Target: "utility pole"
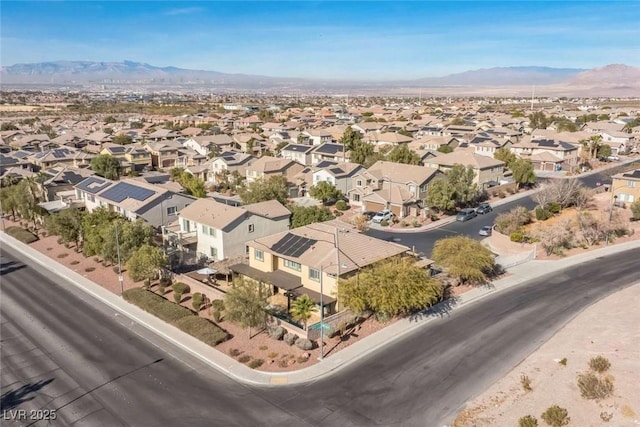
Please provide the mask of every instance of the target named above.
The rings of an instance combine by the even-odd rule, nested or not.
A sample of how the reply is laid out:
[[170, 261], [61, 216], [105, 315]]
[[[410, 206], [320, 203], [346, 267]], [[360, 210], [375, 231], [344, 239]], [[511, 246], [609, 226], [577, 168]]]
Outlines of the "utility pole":
[[118, 226], [116, 223], [115, 230], [116, 240], [117, 250], [118, 272], [118, 277], [120, 288], [120, 295], [123, 295], [124, 289], [124, 281], [122, 273], [121, 262], [120, 250], [119, 235]]

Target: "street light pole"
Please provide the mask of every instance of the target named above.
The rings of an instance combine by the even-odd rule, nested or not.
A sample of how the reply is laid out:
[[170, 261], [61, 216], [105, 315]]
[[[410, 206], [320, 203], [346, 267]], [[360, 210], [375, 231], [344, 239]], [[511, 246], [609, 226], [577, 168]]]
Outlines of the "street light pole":
[[119, 235], [118, 226], [116, 223], [115, 228], [116, 241], [117, 249], [118, 273], [118, 278], [120, 286], [120, 291], [121, 291], [120, 295], [123, 295], [124, 289], [124, 280], [122, 274], [121, 261], [120, 250]]
[[320, 267], [320, 347], [320, 351], [319, 360], [322, 360], [324, 355], [323, 352], [324, 328], [324, 317], [323, 294], [323, 278], [324, 270], [322, 264]]
[[609, 242], [609, 238], [611, 231], [610, 229], [612, 220], [613, 210], [615, 206], [615, 202], [617, 199], [617, 195], [613, 195], [613, 201], [610, 206], [610, 209], [608, 223], [607, 231], [605, 239], [605, 246], [608, 246]]

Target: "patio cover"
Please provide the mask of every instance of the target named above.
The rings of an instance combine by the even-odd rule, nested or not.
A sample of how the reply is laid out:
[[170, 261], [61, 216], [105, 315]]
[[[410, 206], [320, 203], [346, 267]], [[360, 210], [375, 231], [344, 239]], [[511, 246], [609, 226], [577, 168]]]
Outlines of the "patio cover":
[[246, 264], [236, 264], [229, 267], [231, 271], [251, 278], [260, 281], [276, 286], [281, 289], [291, 291], [302, 287], [301, 280], [300, 278], [291, 274], [278, 270], [271, 272], [264, 272], [254, 268]]

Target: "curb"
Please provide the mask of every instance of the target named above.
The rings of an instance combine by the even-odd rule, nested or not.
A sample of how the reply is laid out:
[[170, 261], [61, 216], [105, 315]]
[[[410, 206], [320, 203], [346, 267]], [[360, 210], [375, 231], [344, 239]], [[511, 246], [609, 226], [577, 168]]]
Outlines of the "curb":
[[[407, 335], [426, 323], [440, 318], [440, 314], [446, 306], [439, 304], [421, 312], [412, 319], [404, 318], [385, 328], [357, 342], [317, 364], [297, 371], [269, 373], [253, 370], [237, 362], [226, 355], [124, 300], [95, 283], [62, 265], [54, 270], [50, 267], [53, 260], [1, 231], [0, 241], [81, 290], [161, 337], [226, 375], [242, 383], [264, 386], [274, 386], [309, 383], [352, 364], [376, 351], [391, 342]], [[528, 282], [540, 276], [542, 270], [546, 274], [553, 273], [567, 267], [579, 264], [599, 256], [609, 255], [640, 247], [640, 239], [594, 250], [560, 260], [548, 261], [531, 261], [511, 268], [512, 276], [494, 282], [491, 287], [479, 287], [457, 297], [456, 303], [449, 311], [456, 310], [478, 301], [484, 297]]]

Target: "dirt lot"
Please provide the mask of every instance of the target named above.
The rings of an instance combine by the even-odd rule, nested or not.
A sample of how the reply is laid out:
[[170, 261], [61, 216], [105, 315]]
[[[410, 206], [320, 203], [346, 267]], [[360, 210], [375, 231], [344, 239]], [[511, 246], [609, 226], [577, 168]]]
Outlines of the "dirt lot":
[[[640, 425], [640, 387], [638, 383], [640, 368], [640, 313], [637, 307], [640, 300], [640, 284], [636, 284], [589, 307], [502, 379], [470, 403], [458, 417], [453, 427], [517, 426], [520, 417], [531, 415], [537, 418], [540, 426], [546, 425], [540, 416], [548, 407], [556, 404], [567, 409], [571, 419], [570, 426], [604, 426], [627, 427]], [[614, 385], [613, 396], [599, 401], [582, 399], [576, 380], [577, 375], [588, 370], [588, 363], [591, 358], [601, 354], [611, 362], [611, 368], [606, 372], [612, 376]], [[521, 375], [529, 376], [532, 391], [526, 392], [521, 384]], [[565, 367], [560, 362], [563, 358], [567, 359]], [[608, 422], [604, 421], [607, 417], [612, 417]]]

